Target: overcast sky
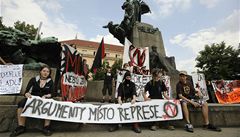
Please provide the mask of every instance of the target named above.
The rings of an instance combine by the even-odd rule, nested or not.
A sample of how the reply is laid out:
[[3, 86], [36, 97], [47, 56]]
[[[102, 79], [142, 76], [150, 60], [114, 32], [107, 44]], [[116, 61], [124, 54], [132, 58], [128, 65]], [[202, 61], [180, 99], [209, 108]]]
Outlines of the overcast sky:
[[[240, 0], [144, 0], [150, 6], [151, 12], [142, 16], [142, 22], [151, 24], [155, 27], [159, 28], [162, 34], [167, 56], [175, 56], [177, 68], [179, 70], [186, 70], [189, 72], [196, 71], [195, 64], [195, 59], [197, 56], [199, 51], [203, 49], [205, 44], [218, 43], [225, 41], [227, 45], [231, 45], [237, 48], [240, 42]], [[107, 30], [101, 27], [111, 21], [115, 23], [119, 23], [123, 20], [124, 11], [120, 8], [124, 1], [125, 0], [1, 0], [1, 13], [5, 25], [12, 26], [17, 20], [24, 21], [37, 27], [42, 20], [43, 24], [41, 31], [43, 33], [43, 37], [56, 36], [60, 41], [63, 40], [74, 39], [77, 33], [78, 39], [88, 40], [100, 42], [101, 39], [104, 35], [105, 43], [121, 45]]]

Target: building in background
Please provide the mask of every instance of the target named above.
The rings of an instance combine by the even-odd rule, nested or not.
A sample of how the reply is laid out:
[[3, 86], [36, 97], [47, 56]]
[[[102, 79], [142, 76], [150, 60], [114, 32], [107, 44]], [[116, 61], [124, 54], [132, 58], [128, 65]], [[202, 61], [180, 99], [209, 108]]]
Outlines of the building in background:
[[[75, 48], [79, 51], [83, 58], [87, 60], [87, 65], [88, 63], [90, 68], [91, 68], [93, 61], [100, 43], [96, 42], [83, 40], [77, 39], [73, 39], [71, 40], [67, 40], [59, 42], [61, 43], [65, 43], [69, 45], [70, 45]], [[115, 45], [109, 44], [104, 43], [105, 47], [105, 50], [106, 56], [104, 60], [110, 63], [109, 64], [111, 67], [117, 59], [122, 59], [123, 53], [123, 51], [124, 47], [119, 45]]]

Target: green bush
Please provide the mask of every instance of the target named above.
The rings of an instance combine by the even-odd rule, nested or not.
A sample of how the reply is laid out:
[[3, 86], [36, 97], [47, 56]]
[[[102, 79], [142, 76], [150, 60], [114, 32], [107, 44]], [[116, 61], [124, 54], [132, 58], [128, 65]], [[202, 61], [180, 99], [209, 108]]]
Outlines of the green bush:
[[[103, 67], [97, 69], [96, 74], [93, 75], [93, 80], [104, 80], [106, 69], [108, 65], [108, 62], [104, 60], [103, 63]], [[122, 68], [122, 59], [117, 59], [119, 60], [116, 60], [112, 66], [112, 72], [115, 77], [116, 77], [116, 72], [117, 68], [118, 70]]]

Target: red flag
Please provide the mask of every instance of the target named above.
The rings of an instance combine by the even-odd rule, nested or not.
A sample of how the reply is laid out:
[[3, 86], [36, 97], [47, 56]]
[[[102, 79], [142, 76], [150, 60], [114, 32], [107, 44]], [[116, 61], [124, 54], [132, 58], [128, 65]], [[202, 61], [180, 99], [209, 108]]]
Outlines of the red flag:
[[101, 67], [102, 67], [102, 60], [105, 56], [104, 40], [104, 39], [103, 37], [102, 40], [100, 44], [95, 57], [93, 63], [91, 70], [95, 73], [96, 73], [97, 69]]

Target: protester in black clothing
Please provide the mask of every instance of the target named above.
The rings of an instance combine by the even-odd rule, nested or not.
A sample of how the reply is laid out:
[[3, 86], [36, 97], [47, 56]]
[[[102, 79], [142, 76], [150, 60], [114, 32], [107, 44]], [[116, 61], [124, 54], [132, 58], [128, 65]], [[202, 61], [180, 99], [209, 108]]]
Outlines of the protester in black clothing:
[[[14, 137], [19, 135], [25, 132], [25, 125], [26, 117], [24, 117], [20, 116], [25, 105], [27, 100], [27, 98], [31, 98], [33, 94], [33, 96], [38, 96], [44, 98], [52, 98], [54, 95], [53, 91], [54, 87], [53, 81], [51, 78], [51, 70], [48, 66], [44, 65], [40, 70], [40, 74], [37, 76], [32, 78], [27, 85], [25, 95], [24, 93], [25, 98], [21, 100], [18, 104], [17, 114], [18, 122], [18, 127], [11, 133], [10, 137]], [[52, 133], [50, 129], [50, 120], [45, 119], [44, 123], [43, 134], [47, 136], [50, 136]]]
[[[168, 95], [167, 97], [167, 88], [163, 81], [162, 82], [161, 78], [163, 74], [161, 70], [157, 68], [154, 68], [152, 71], [152, 80], [148, 82], [145, 86], [144, 95], [144, 99], [145, 101], [153, 99], [163, 99], [163, 95], [166, 99], [170, 99]], [[153, 122], [151, 125], [150, 129], [153, 131], [157, 130], [157, 128], [158, 122]], [[166, 121], [167, 122], [161, 123], [165, 125], [167, 129], [172, 130], [174, 130], [174, 127], [169, 125], [170, 124]], [[149, 94], [149, 96], [147, 96], [147, 91]]]
[[[124, 76], [123, 81], [119, 86], [118, 89], [118, 103], [120, 104], [128, 102], [131, 102], [133, 105], [136, 101], [136, 93], [137, 95], [136, 91], [135, 82], [134, 84], [131, 80], [131, 76], [130, 72], [127, 71]], [[141, 133], [141, 129], [139, 127], [138, 123], [134, 123], [132, 128], [134, 132], [139, 133]], [[119, 127], [118, 125], [114, 125], [108, 130], [111, 132], [112, 132], [118, 129]]]
[[108, 90], [108, 95], [109, 99], [108, 97], [109, 103], [113, 103], [111, 96], [112, 96], [112, 86], [113, 86], [112, 84], [114, 77], [111, 71], [111, 67], [108, 67], [107, 70], [106, 74], [105, 72], [104, 85], [102, 91], [103, 97], [101, 101], [103, 104], [105, 101], [105, 97]]
[[208, 114], [208, 106], [207, 102], [203, 101], [200, 102], [196, 100], [199, 98], [201, 98], [201, 94], [200, 91], [195, 90], [192, 84], [188, 81], [187, 80], [187, 72], [185, 71], [180, 71], [179, 76], [179, 81], [176, 86], [177, 96], [178, 99], [181, 99], [181, 103], [184, 116], [185, 119], [187, 123], [185, 126], [186, 131], [191, 132], [193, 132], [193, 127], [191, 123], [190, 124], [189, 114], [188, 105], [191, 105], [198, 109], [198, 107], [202, 108], [202, 111], [204, 122], [203, 128], [205, 129], [209, 129], [215, 131], [221, 131], [221, 129], [209, 123]]

